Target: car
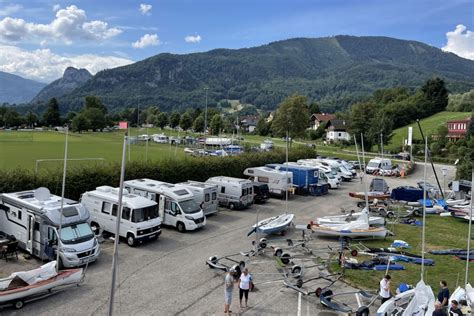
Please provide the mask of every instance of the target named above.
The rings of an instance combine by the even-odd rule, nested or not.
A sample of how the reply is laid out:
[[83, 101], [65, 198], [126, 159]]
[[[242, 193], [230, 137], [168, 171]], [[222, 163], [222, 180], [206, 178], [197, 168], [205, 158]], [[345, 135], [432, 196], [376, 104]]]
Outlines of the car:
[[393, 156], [395, 159], [406, 160], [410, 160], [410, 154], [407, 152], [401, 152]]

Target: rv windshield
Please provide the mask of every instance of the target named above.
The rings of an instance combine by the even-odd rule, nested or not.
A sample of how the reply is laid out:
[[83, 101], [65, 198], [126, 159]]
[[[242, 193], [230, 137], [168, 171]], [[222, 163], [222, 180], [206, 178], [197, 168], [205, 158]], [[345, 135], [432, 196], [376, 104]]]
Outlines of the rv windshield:
[[200, 207], [199, 206], [194, 200], [190, 199], [185, 201], [179, 202], [179, 204], [181, 208], [184, 213], [189, 214], [196, 213], [200, 211]]
[[380, 164], [378, 161], [370, 161], [367, 166], [373, 168], [378, 168]]
[[75, 244], [83, 242], [94, 238], [94, 235], [90, 227], [87, 223], [82, 223], [74, 225], [67, 226], [61, 227], [61, 240], [63, 244]]
[[333, 172], [325, 172], [325, 174], [327, 177], [327, 178], [331, 179], [335, 179], [335, 176], [331, 173]]
[[139, 222], [143, 222], [152, 219], [156, 218], [159, 216], [158, 211], [158, 207], [157, 205], [153, 205], [148, 207], [138, 209], [134, 209], [132, 215], [132, 222], [138, 223]]

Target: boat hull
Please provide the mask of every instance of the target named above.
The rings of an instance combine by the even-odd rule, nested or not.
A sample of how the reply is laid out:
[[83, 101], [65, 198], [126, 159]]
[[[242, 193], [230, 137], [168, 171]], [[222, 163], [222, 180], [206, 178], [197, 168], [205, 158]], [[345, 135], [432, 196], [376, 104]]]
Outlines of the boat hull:
[[318, 224], [314, 224], [310, 227], [314, 233], [321, 236], [334, 237], [342, 237], [357, 238], [364, 237], [381, 238], [385, 238], [387, 234], [387, 230], [383, 227], [379, 227], [375, 228], [370, 227], [369, 229], [345, 229], [339, 230], [335, 227], [326, 227]]

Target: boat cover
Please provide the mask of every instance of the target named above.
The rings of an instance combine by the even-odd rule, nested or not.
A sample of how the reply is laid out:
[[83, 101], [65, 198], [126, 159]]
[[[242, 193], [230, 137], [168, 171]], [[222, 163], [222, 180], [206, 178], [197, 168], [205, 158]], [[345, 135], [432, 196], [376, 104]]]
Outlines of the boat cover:
[[369, 228], [369, 218], [367, 208], [364, 208], [361, 212], [358, 218], [354, 221], [350, 222], [346, 224], [342, 224], [335, 227], [328, 226], [323, 224], [322, 227], [327, 227], [335, 229], [339, 231], [350, 231], [355, 229], [368, 230]]
[[402, 186], [400, 187], [394, 188], [391, 193], [391, 198], [394, 200], [398, 200], [411, 202], [415, 202], [421, 199], [423, 199], [423, 190], [418, 188], [406, 186]]
[[417, 284], [415, 288], [415, 294], [403, 312], [402, 316], [422, 315], [432, 315], [427, 311], [433, 308], [435, 299], [432, 289], [423, 282], [421, 279]]
[[17, 272], [13, 273], [8, 277], [4, 279], [0, 279], [0, 291], [8, 289], [12, 287], [12, 286], [16, 287], [22, 285], [26, 286], [34, 284], [41, 281], [47, 280], [57, 275], [56, 268], [56, 261], [51, 261], [34, 270]]

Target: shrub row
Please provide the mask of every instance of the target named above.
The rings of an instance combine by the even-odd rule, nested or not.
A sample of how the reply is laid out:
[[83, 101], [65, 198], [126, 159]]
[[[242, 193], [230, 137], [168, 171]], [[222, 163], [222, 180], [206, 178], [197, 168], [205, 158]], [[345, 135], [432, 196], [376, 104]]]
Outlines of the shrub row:
[[[285, 152], [281, 150], [265, 153], [247, 153], [233, 157], [186, 157], [186, 159], [173, 159], [143, 162], [131, 162], [126, 165], [125, 179], [150, 178], [166, 182], [175, 183], [189, 180], [204, 181], [213, 176], [223, 175], [237, 177], [243, 177], [243, 170], [249, 167], [262, 166], [269, 163], [280, 163], [285, 161]], [[81, 194], [102, 185], [119, 186], [120, 164], [116, 163], [105, 163], [96, 165], [68, 168], [66, 183], [66, 197], [78, 200]], [[28, 169], [15, 169], [13, 170], [0, 170], [0, 192], [14, 192], [33, 189], [43, 186], [48, 188], [52, 193], [61, 195], [62, 170], [46, 170], [35, 175], [33, 171]], [[306, 158], [312, 158], [316, 156], [315, 151], [309, 148], [300, 147], [289, 150], [289, 161]]]

